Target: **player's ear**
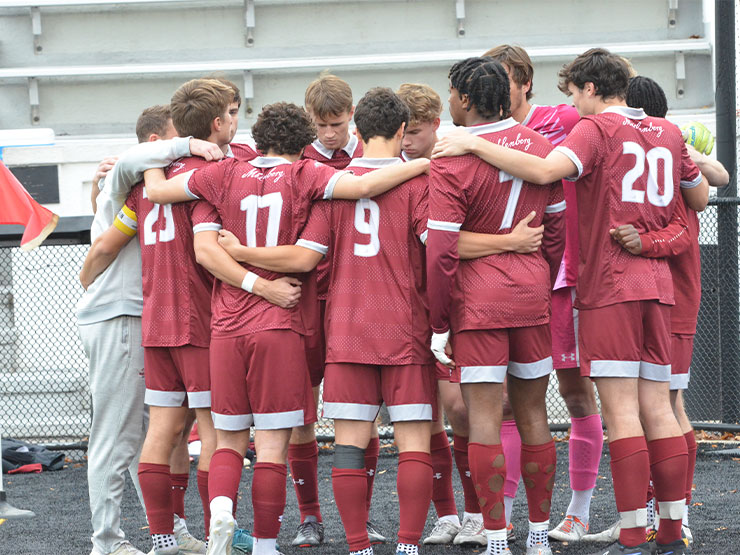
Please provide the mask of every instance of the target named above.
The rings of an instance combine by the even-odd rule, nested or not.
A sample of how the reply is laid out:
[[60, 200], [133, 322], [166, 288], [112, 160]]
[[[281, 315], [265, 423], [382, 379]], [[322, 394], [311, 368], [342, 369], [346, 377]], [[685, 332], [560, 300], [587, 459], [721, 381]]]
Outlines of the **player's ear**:
[[152, 133], [147, 140], [147, 142], [153, 142], [161, 139], [161, 138], [158, 134], [154, 133]]
[[467, 111], [469, 109], [470, 105], [470, 100], [469, 96], [466, 92], [465, 94], [460, 95], [461, 103], [461, 107]]
[[433, 124], [434, 131], [436, 132], [439, 128], [441, 124], [441, 119], [442, 118], [438, 117], [434, 119]]
[[406, 122], [403, 122], [395, 134], [395, 138], [399, 140], [402, 140], [405, 132], [406, 126]]
[[355, 128], [355, 134], [360, 142], [364, 145], [365, 144], [366, 144], [359, 130], [360, 129]]
[[531, 80], [524, 84], [522, 88], [525, 93], [526, 94], [530, 92], [531, 90], [532, 85], [532, 81]]
[[597, 94], [596, 89], [596, 88], [593, 82], [586, 82], [584, 85], [582, 90], [589, 96], [593, 96], [593, 95]]
[[349, 119], [350, 121], [354, 118], [353, 117], [355, 111], [355, 107], [354, 105], [350, 108], [349, 113]]

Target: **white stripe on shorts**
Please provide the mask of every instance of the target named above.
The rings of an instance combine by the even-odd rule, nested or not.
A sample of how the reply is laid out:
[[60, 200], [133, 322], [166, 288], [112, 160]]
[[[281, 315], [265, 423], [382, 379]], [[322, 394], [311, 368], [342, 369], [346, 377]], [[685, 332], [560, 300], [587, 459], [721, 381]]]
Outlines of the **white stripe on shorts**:
[[553, 362], [551, 356], [544, 359], [529, 363], [523, 363], [510, 361], [508, 365], [508, 373], [515, 377], [522, 379], [537, 379], [549, 375], [553, 369]]
[[187, 394], [188, 400], [188, 404], [189, 408], [210, 408], [211, 404], [211, 393], [209, 389], [208, 391], [188, 392]]
[[590, 378], [609, 377], [639, 378], [640, 373], [640, 361], [626, 361], [604, 360], [591, 360]]
[[503, 383], [507, 370], [507, 365], [497, 365], [495, 366], [465, 366], [461, 367], [461, 383]]
[[653, 381], [665, 382], [669, 382], [671, 378], [671, 365], [661, 365], [644, 361], [640, 361], [640, 368], [639, 375], [641, 378]]
[[254, 418], [252, 414], [236, 415], [228, 415], [216, 413], [211, 410], [212, 419], [214, 424], [214, 428], [229, 431], [239, 431], [248, 430], [254, 422]]
[[254, 427], [258, 430], [269, 430], [286, 429], [303, 426], [305, 422], [305, 414], [303, 410], [296, 410], [292, 411], [271, 413], [254, 413]]
[[379, 405], [352, 403], [330, 402], [323, 402], [323, 417], [326, 418], [364, 421], [374, 421], [380, 409]]
[[688, 373], [682, 374], [672, 374], [670, 380], [670, 384], [669, 389], [672, 391], [679, 390], [683, 390], [687, 389], [689, 384], [690, 378], [690, 367]]
[[395, 405], [387, 406], [391, 422], [414, 421], [432, 421], [432, 406], [429, 404], [404, 404], [402, 405]]
[[163, 391], [146, 389], [145, 394], [145, 404], [152, 406], [165, 407], [178, 407], [182, 406], [185, 399], [186, 393], [183, 391]]

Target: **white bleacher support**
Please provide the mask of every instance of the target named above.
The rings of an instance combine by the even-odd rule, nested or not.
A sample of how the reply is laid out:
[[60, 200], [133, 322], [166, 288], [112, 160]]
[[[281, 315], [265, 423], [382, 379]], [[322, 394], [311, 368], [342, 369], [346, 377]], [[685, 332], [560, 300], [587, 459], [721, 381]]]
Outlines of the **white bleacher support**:
[[668, 28], [675, 28], [677, 23], [678, 0], [668, 0]]
[[38, 79], [34, 77], [29, 77], [28, 82], [29, 100], [31, 115], [31, 125], [37, 125], [40, 123], [40, 99], [39, 94]]
[[41, 15], [39, 7], [31, 7], [30, 13], [32, 26], [34, 54], [40, 54], [43, 48], [41, 44], [41, 36], [42, 32]]
[[254, 0], [245, 0], [245, 44], [248, 48], [254, 46], [254, 32], [256, 25], [255, 8], [255, 4]]
[[676, 87], [676, 95], [678, 99], [683, 98], [685, 91], [685, 80], [686, 76], [685, 59], [684, 53], [679, 51], [675, 55], [675, 65]]
[[465, 35], [465, 0], [456, 0], [456, 7], [457, 29], [457, 36], [462, 39]]
[[253, 80], [253, 75], [251, 71], [243, 71], [243, 97], [245, 114], [248, 116], [253, 113], [254, 87]]

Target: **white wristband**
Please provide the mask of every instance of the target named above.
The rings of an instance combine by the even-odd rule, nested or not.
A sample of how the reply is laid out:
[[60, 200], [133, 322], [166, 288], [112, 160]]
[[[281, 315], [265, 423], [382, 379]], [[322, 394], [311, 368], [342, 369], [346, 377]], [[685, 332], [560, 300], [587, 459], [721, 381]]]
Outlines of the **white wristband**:
[[246, 291], [252, 293], [253, 287], [255, 283], [259, 276], [252, 272], [247, 272], [242, 282], [241, 288]]

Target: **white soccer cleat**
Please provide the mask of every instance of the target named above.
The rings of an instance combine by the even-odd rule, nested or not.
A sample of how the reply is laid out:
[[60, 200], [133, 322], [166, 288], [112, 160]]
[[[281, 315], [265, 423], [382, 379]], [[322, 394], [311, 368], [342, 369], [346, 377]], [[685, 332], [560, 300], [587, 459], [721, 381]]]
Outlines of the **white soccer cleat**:
[[581, 537], [581, 541], [586, 542], [614, 542], [618, 540], [621, 529], [620, 521], [618, 520], [607, 529], [601, 532], [593, 534], [586, 534]]
[[212, 516], [207, 553], [207, 555], [232, 555], [232, 542], [236, 524], [231, 512], [226, 511]]
[[527, 547], [526, 550], [526, 555], [553, 555], [550, 546], [546, 544], [536, 544], [535, 546]]
[[[135, 547], [128, 541], [125, 541], [114, 550], [108, 555], [144, 555], [144, 553]], [[90, 555], [104, 555], [98, 548], [94, 546], [92, 551]]]
[[587, 534], [589, 529], [588, 524], [584, 524], [579, 518], [573, 515], [567, 515], [563, 521], [554, 529], [548, 532], [548, 536], [554, 540], [564, 542], [577, 542], [581, 540], [583, 536]]
[[451, 544], [461, 529], [461, 526], [454, 523], [448, 520], [443, 520], [439, 519], [436, 523], [428, 537], [423, 540], [423, 544], [425, 545], [436, 544], [434, 545]]
[[181, 519], [178, 515], [174, 515], [174, 535], [181, 555], [204, 555], [208, 551], [205, 542], [201, 541], [196, 538], [188, 531], [185, 520]]
[[478, 518], [469, 516], [465, 516], [460, 530], [453, 541], [453, 545], [473, 544], [486, 547], [488, 542], [485, 532], [482, 517]]

